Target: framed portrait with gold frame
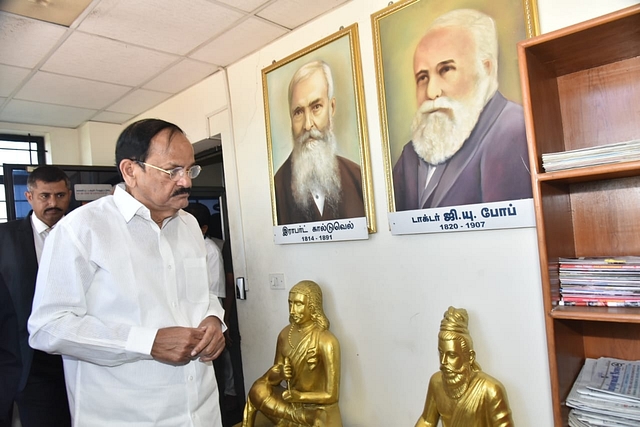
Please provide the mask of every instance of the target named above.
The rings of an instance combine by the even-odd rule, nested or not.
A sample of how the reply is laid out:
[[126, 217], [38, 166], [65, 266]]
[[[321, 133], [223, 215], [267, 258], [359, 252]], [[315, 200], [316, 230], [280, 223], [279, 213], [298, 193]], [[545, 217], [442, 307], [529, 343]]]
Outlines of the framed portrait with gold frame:
[[363, 86], [357, 23], [335, 33], [263, 69], [262, 73], [274, 236], [276, 244], [323, 242], [341, 240], [367, 239], [369, 234], [375, 232], [375, 227], [368, 140], [365, 122]]
[[518, 66], [516, 42], [539, 33], [536, 0], [454, 0], [446, 2], [435, 0], [404, 0], [371, 15], [390, 227], [393, 234], [406, 234], [534, 226], [526, 135]]

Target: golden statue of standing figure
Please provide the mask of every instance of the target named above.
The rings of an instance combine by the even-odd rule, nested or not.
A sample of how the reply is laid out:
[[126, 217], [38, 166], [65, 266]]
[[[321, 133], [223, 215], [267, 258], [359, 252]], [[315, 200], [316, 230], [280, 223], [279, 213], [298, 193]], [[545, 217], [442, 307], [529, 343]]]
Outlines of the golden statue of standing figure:
[[466, 310], [449, 307], [442, 320], [438, 337], [438, 347], [440, 358], [440, 371], [435, 373], [430, 379], [423, 412], [414, 427], [435, 427], [441, 418], [444, 427], [513, 427], [514, 424], [505, 389], [500, 382], [482, 371], [475, 359], [472, 340], [468, 328], [468, 315]]
[[254, 427], [257, 411], [262, 412], [276, 427], [342, 427], [341, 415], [339, 407], [340, 371], [341, 360], [339, 342], [329, 330], [329, 322], [323, 311], [321, 287], [312, 281], [301, 281], [291, 289], [288, 300], [290, 324], [281, 331], [277, 340], [275, 360], [273, 365], [262, 377], [255, 381], [249, 392], [243, 416], [242, 427]]

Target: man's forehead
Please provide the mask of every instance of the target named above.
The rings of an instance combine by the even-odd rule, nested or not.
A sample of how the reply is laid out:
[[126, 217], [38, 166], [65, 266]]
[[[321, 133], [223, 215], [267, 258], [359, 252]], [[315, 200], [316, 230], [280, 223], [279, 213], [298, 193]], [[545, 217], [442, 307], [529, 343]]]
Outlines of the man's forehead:
[[414, 55], [414, 64], [421, 60], [428, 59], [432, 59], [436, 60], [436, 58], [425, 58], [426, 55], [440, 54], [441, 55], [457, 55], [460, 50], [473, 46], [474, 40], [470, 31], [463, 27], [449, 26], [451, 27], [442, 27], [433, 29], [427, 32], [419, 42]]
[[34, 190], [43, 191], [47, 191], [54, 190], [59, 191], [67, 189], [66, 182], [63, 180], [51, 182], [47, 182], [40, 180], [35, 180], [33, 186]]
[[322, 95], [327, 95], [328, 85], [325, 77], [321, 70], [314, 70], [313, 72], [296, 82], [293, 86], [292, 94], [294, 98], [298, 95], [306, 96], [309, 92], [316, 91], [321, 91]]
[[193, 154], [193, 147], [186, 137], [179, 131], [173, 131], [170, 129], [164, 129], [153, 137], [151, 139], [149, 149], [149, 158], [152, 154], [161, 155], [172, 155], [176, 153], [183, 154]]

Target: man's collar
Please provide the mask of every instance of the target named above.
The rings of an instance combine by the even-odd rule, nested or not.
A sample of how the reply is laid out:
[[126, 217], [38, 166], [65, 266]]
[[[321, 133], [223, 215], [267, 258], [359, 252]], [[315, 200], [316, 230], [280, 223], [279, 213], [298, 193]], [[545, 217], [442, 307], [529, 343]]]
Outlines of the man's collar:
[[35, 212], [32, 212], [31, 216], [31, 220], [32, 226], [36, 233], [40, 234], [41, 233], [49, 228], [50, 227], [36, 216]]
[[[150, 210], [127, 191], [124, 182], [117, 185], [113, 195], [116, 206], [127, 223], [133, 218], [136, 214], [149, 221], [153, 222]], [[180, 210], [171, 218], [179, 217]]]

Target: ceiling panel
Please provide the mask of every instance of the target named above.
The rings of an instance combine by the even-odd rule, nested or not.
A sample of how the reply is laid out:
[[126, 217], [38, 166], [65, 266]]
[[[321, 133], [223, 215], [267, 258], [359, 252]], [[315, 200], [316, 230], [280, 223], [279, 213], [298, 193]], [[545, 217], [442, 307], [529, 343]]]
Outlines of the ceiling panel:
[[267, 3], [275, 1], [276, 0], [217, 0], [220, 2], [229, 5], [246, 12], [251, 12], [263, 5]]
[[21, 90], [15, 95], [15, 99], [44, 102], [46, 103], [94, 109], [99, 109], [114, 102], [132, 89], [131, 87], [111, 84], [67, 76], [42, 72], [37, 72]]
[[131, 119], [135, 116], [134, 114], [118, 113], [108, 111], [104, 111], [97, 114], [90, 119], [93, 121], [103, 122], [110, 123], [116, 123], [121, 124]]
[[0, 121], [31, 124], [60, 127], [75, 128], [91, 118], [97, 112], [93, 110], [79, 108], [40, 103], [18, 100], [10, 100], [0, 114]]
[[9, 96], [28, 75], [31, 71], [31, 69], [14, 67], [0, 64], [0, 96], [4, 97]]
[[[257, 18], [252, 17], [241, 23], [195, 52], [191, 56], [194, 58], [226, 66], [255, 51], [286, 33], [286, 30]], [[246, 37], [249, 33], [252, 37]]]
[[50, 51], [63, 36], [67, 28], [15, 15], [9, 14], [5, 12], [0, 12], [0, 63], [4, 64], [30, 68], [35, 67]]
[[164, 72], [160, 75], [144, 85], [144, 88], [164, 92], [177, 93], [201, 81], [220, 68], [215, 65], [189, 59], [184, 59]]
[[106, 82], [131, 86], [139, 86], [160, 72], [166, 67], [178, 60], [179, 57], [131, 45], [121, 42], [75, 31], [62, 45], [43, 66], [41, 70], [102, 81]]
[[136, 114], [145, 111], [162, 102], [173, 95], [167, 93], [147, 90], [143, 89], [139, 89], [127, 95], [122, 99], [108, 107], [109, 111], [124, 113]]
[[271, 21], [290, 29], [293, 29], [314, 18], [336, 7], [341, 4], [345, 3], [345, 0], [325, 0], [312, 2], [305, 0], [280, 0], [271, 4], [256, 15]]
[[[206, 0], [138, 0], [132, 1], [110, 0], [102, 0], [91, 12], [78, 28], [81, 31], [87, 32], [145, 47], [182, 55], [187, 53], [242, 18], [243, 14], [221, 5], [217, 5]], [[150, 10], [154, 10], [152, 19], [148, 19]]]

